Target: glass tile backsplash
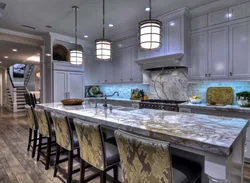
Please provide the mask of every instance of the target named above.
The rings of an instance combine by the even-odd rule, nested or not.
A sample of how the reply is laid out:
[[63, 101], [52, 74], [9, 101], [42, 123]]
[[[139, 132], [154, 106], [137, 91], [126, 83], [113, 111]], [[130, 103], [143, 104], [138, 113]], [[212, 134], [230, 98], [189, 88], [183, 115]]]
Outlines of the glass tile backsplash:
[[[212, 87], [232, 87], [234, 91], [234, 96], [236, 96], [236, 93], [243, 91], [250, 91], [250, 82], [248, 81], [237, 81], [225, 82], [221, 81], [223, 82], [207, 82], [191, 83], [189, 84], [188, 93], [189, 96], [198, 95], [203, 97], [202, 103], [206, 103], [206, 94], [207, 88]], [[234, 98], [234, 103], [232, 104], [236, 104], [235, 97]]]
[[149, 92], [148, 88], [149, 89], [147, 85], [133, 84], [122, 84], [120, 85], [103, 85], [99, 86], [102, 93], [105, 94], [110, 95], [117, 91], [119, 92], [119, 97], [115, 96], [113, 97], [115, 98], [130, 99], [130, 97], [131, 89], [135, 89], [137, 88], [144, 91], [147, 96]]

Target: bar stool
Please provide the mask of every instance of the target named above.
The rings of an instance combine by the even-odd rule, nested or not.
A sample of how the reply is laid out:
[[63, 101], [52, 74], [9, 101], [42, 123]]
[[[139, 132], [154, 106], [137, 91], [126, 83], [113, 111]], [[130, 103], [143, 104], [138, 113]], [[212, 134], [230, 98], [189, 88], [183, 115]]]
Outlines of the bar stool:
[[[52, 120], [54, 124], [55, 131], [56, 137], [56, 144], [57, 142], [56, 149], [56, 157], [54, 173], [54, 177], [56, 177], [58, 168], [60, 163], [62, 163], [66, 161], [68, 161], [68, 168], [67, 183], [71, 183], [72, 179], [72, 174], [76, 173], [80, 171], [80, 169], [73, 170], [73, 158], [75, 157], [79, 157], [79, 143], [75, 131], [72, 131], [70, 123], [68, 118], [64, 115], [56, 113], [51, 113]], [[60, 160], [60, 156], [61, 148], [65, 149], [68, 153], [68, 158]], [[77, 152], [77, 155], [74, 155], [74, 151], [76, 148]]]
[[81, 183], [89, 181], [96, 177], [96, 174], [92, 175], [85, 179], [85, 175], [86, 163], [87, 163], [101, 171], [97, 175], [97, 177], [100, 173], [100, 183], [106, 183], [106, 172], [112, 169], [114, 174], [114, 179], [117, 180], [118, 178], [118, 169], [117, 165], [119, 164], [120, 160], [117, 147], [109, 143], [104, 142], [101, 128], [99, 124], [87, 122], [79, 119], [74, 119], [75, 128], [77, 133], [78, 139], [79, 139], [81, 163], [80, 168], [81, 166], [80, 181]]
[[[114, 132], [116, 139], [121, 160], [121, 165], [123, 174], [123, 178], [124, 182], [129, 183], [138, 183], [149, 182], [160, 183], [164, 182], [175, 183], [194, 183], [200, 181], [201, 173], [201, 167], [195, 163], [182, 159], [178, 159], [179, 165], [175, 163], [176, 167], [172, 167], [172, 159], [170, 149], [170, 144], [167, 142], [146, 138], [122, 131], [118, 130]], [[187, 168], [177, 169], [179, 167], [185, 167]]]
[[[38, 149], [37, 160], [38, 162], [41, 154], [45, 159], [46, 161], [45, 168], [46, 170], [49, 169], [50, 157], [56, 154], [55, 152], [51, 153], [52, 142], [52, 138], [55, 138], [55, 132], [54, 128], [50, 119], [49, 113], [43, 110], [42, 110], [35, 108], [35, 114], [37, 119], [39, 130], [39, 144]], [[43, 147], [41, 146], [44, 145], [45, 145], [46, 143], [47, 152], [46, 154], [42, 152]], [[45, 144], [42, 143], [42, 139], [46, 137], [47, 141]]]
[[[31, 150], [30, 149], [31, 146], [32, 148], [32, 159], [33, 157], [34, 159], [36, 150], [37, 144], [38, 137], [37, 139], [38, 131], [38, 127], [37, 120], [35, 116], [33, 107], [28, 105], [25, 105], [25, 107], [27, 114], [27, 119], [29, 127], [29, 133], [28, 146], [27, 151]], [[30, 144], [33, 142], [33, 145]], [[32, 137], [33, 135], [33, 139]]]

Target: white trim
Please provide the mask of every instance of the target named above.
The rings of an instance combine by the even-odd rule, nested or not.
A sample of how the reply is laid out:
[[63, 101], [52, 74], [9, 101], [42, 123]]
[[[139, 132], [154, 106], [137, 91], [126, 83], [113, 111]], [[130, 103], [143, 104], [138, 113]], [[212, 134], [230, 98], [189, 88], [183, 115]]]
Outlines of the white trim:
[[217, 10], [224, 9], [222, 8], [227, 8], [231, 6], [237, 5], [242, 3], [249, 2], [250, 0], [222, 0], [218, 1], [202, 6], [199, 7], [191, 10], [190, 12], [191, 18], [201, 15], [207, 14], [208, 13], [213, 12]]
[[0, 29], [0, 33], [2, 33], [12, 35], [23, 37], [34, 39], [38, 40], [42, 40], [43, 41], [42, 37], [40, 36], [38, 36], [30, 34], [25, 33], [12, 30], [1, 28]]

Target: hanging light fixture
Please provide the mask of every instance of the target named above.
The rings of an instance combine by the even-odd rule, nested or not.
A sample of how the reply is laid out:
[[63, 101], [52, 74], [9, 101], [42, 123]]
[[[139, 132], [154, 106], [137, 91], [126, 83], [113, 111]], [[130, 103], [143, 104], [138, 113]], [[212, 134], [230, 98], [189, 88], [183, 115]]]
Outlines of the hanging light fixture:
[[156, 49], [161, 47], [162, 29], [162, 22], [158, 20], [152, 19], [151, 18], [151, 13], [152, 9], [151, 0], [149, 0], [149, 20], [145, 20], [140, 22], [139, 25], [139, 39], [140, 43], [139, 44], [140, 48], [150, 50]]
[[82, 51], [78, 49], [77, 40], [77, 12], [79, 9], [79, 7], [75, 6], [71, 7], [73, 8], [74, 11], [75, 9], [75, 50], [71, 50], [70, 53], [70, 62], [73, 64], [77, 65], [81, 65], [83, 61], [83, 55]]
[[103, 61], [107, 61], [111, 60], [111, 46], [112, 44], [110, 40], [105, 39], [105, 0], [103, 0], [103, 37], [102, 39], [98, 39], [95, 41], [96, 51], [96, 58], [99, 60]]

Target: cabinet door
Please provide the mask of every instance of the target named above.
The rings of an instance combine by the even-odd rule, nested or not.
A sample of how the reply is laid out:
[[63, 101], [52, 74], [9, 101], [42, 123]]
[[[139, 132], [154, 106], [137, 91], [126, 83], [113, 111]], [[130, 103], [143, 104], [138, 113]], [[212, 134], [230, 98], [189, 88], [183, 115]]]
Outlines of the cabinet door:
[[241, 23], [230, 26], [230, 54], [229, 64], [230, 78], [249, 78], [250, 76], [250, 26], [250, 22], [243, 22], [245, 23]]
[[181, 22], [181, 18], [180, 18], [167, 22], [166, 21], [165, 27], [166, 25], [165, 43], [165, 54], [168, 55], [176, 53], [182, 53], [183, 51], [182, 45], [182, 40], [184, 40], [184, 38], [182, 38], [182, 29], [181, 31], [182, 26]]
[[142, 70], [140, 66], [136, 63], [135, 64], [135, 60], [137, 60], [137, 47], [133, 47], [131, 51], [132, 51], [132, 59], [131, 61], [132, 71], [131, 75], [132, 73], [132, 82], [134, 82], [138, 83], [142, 82]]
[[113, 71], [113, 60], [111, 61], [105, 62], [105, 83], [113, 83], [114, 82]]
[[96, 62], [95, 67], [97, 69], [93, 70], [93, 71], [96, 76], [96, 82], [94, 82], [98, 84], [102, 84], [106, 83], [105, 80], [106, 80], [105, 77], [105, 61], [96, 60], [95, 64]]
[[123, 67], [122, 69], [123, 65], [123, 55], [122, 50], [118, 50], [120, 51], [116, 50], [118, 51], [113, 52], [113, 60], [112, 58], [113, 66], [113, 72], [114, 80], [112, 80], [116, 83], [121, 83], [122, 81], [122, 71]]
[[219, 11], [213, 12], [209, 14], [208, 15], [208, 25], [211, 26], [216, 24], [225, 23], [223, 22], [228, 22], [229, 20], [228, 8], [220, 10]]
[[95, 61], [94, 54], [93, 54], [90, 52], [85, 52], [85, 70], [84, 68], [85, 72], [85, 84], [92, 84], [96, 81], [95, 76], [95, 72], [93, 72], [95, 69]]
[[212, 30], [209, 31], [209, 52], [208, 50], [209, 56], [209, 78], [216, 79], [224, 78], [228, 78], [228, 48], [229, 50], [228, 41], [228, 27], [223, 27], [225, 28], [221, 28]]
[[234, 6], [229, 8], [229, 16], [230, 14], [229, 18], [230, 20], [234, 20], [242, 18], [249, 16], [250, 16], [250, 2], [246, 3], [245, 3]]
[[132, 80], [131, 74], [132, 72], [132, 49], [130, 48], [126, 49], [124, 49], [123, 52], [123, 62], [122, 69], [123, 67], [122, 72], [122, 78], [123, 82], [131, 82]]
[[63, 71], [54, 71], [54, 102], [59, 102], [64, 99], [66, 99], [67, 85], [67, 72]]
[[83, 99], [84, 97], [84, 78], [83, 73], [73, 72], [68, 72], [67, 75], [67, 87], [69, 95], [68, 97], [72, 98]]
[[203, 28], [208, 26], [208, 16], [206, 13], [205, 15], [199, 16], [191, 19], [191, 24], [190, 22], [191, 26], [190, 25], [192, 31], [193, 30], [194, 30]]
[[190, 61], [190, 67], [191, 65], [190, 71], [190, 75], [191, 79], [205, 79], [207, 75], [208, 59], [208, 35], [207, 30], [206, 32], [202, 32], [194, 34], [191, 35], [191, 42]]

